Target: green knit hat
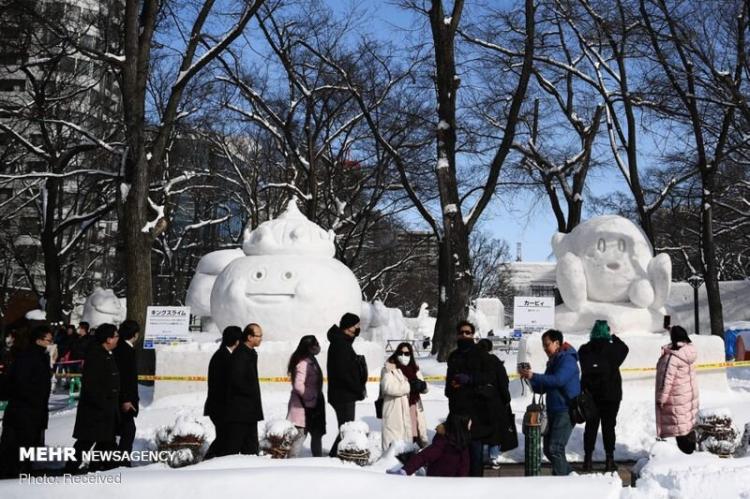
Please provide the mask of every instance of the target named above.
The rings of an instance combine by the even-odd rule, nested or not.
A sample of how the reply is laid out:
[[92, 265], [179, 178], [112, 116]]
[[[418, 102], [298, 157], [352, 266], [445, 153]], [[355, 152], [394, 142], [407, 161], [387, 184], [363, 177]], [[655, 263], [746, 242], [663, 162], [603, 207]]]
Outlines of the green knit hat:
[[599, 339], [610, 340], [610, 329], [608, 324], [606, 320], [596, 320], [592, 330], [590, 334], [590, 339], [594, 340]]

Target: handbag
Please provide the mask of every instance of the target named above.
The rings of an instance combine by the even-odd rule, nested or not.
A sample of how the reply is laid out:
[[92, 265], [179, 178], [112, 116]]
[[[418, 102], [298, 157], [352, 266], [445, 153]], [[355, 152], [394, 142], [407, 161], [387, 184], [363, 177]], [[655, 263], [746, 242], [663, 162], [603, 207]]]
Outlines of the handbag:
[[379, 398], [374, 402], [375, 410], [375, 414], [377, 419], [382, 419], [383, 414], [383, 398]]
[[546, 408], [543, 399], [543, 395], [539, 395], [539, 399], [537, 400], [536, 395], [533, 395], [531, 404], [527, 406], [523, 421], [523, 433], [527, 435], [527, 428], [534, 427], [539, 427], [540, 435], [546, 435], [548, 431]]
[[584, 390], [577, 396], [569, 400], [568, 405], [571, 422], [575, 424], [581, 424], [596, 418], [598, 415], [598, 409], [593, 399], [593, 397], [588, 391]]

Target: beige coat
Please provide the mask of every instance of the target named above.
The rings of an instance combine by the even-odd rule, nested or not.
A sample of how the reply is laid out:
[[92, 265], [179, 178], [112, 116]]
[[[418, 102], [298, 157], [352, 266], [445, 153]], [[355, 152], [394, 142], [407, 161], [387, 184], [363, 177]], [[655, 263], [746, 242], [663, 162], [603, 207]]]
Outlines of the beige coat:
[[[410, 385], [407, 379], [394, 363], [387, 362], [381, 372], [380, 392], [383, 400], [382, 435], [383, 450], [387, 449], [392, 442], [400, 440], [408, 442], [412, 441], [412, 433], [409, 400]], [[418, 426], [417, 433], [421, 446], [427, 445], [427, 430], [421, 400], [417, 405], [417, 418]], [[417, 371], [417, 378], [424, 380], [420, 371]]]

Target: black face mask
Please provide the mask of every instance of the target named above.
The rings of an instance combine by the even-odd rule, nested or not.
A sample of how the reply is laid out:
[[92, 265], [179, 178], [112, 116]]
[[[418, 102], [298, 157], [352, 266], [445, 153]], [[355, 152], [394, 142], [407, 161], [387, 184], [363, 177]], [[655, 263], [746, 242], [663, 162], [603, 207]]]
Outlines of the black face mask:
[[354, 331], [354, 336], [355, 338], [359, 336], [361, 331], [361, 330], [358, 326]]
[[474, 344], [474, 340], [470, 338], [462, 338], [457, 340], [457, 348], [462, 351], [465, 351], [471, 348]]

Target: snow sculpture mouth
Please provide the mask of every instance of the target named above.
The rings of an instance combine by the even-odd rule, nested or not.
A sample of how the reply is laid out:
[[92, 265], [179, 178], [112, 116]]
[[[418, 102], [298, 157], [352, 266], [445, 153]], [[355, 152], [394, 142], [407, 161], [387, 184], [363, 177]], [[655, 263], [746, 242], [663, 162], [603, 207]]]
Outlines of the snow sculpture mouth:
[[252, 302], [259, 304], [274, 304], [283, 303], [294, 299], [295, 294], [291, 293], [245, 293], [245, 296]]
[[616, 262], [611, 262], [606, 265], [607, 268], [614, 271], [619, 270], [620, 266], [620, 264]]

